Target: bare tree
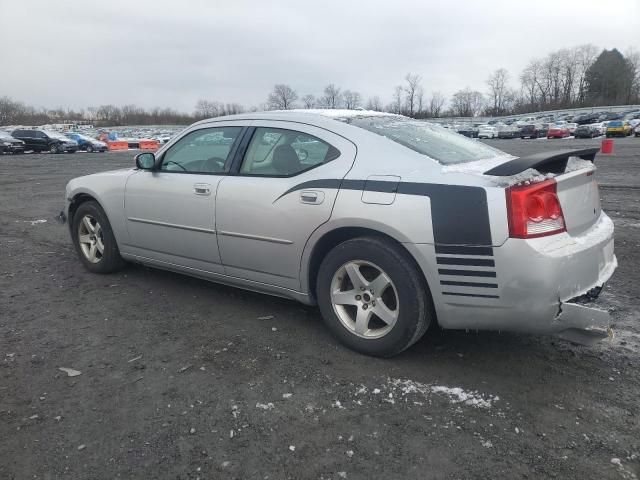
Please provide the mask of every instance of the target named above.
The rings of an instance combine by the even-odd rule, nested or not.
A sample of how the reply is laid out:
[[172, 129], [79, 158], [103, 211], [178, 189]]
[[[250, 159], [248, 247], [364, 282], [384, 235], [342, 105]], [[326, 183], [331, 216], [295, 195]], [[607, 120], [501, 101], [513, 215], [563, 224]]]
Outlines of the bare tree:
[[383, 110], [383, 106], [379, 96], [373, 96], [375, 97], [370, 97], [367, 102], [366, 107], [369, 110], [377, 111], [381, 111]]
[[451, 110], [454, 115], [462, 117], [473, 117], [478, 115], [484, 106], [484, 97], [480, 92], [471, 90], [470, 87], [455, 93], [452, 98], [451, 103]]
[[346, 109], [355, 109], [361, 106], [361, 97], [360, 93], [353, 91], [349, 90], [345, 90], [342, 95], [344, 105]]
[[407, 84], [404, 88], [406, 95], [406, 103], [409, 116], [414, 116], [414, 114], [416, 103], [416, 98], [418, 90], [420, 86], [421, 77], [419, 75], [415, 74], [408, 73], [405, 78]]
[[507, 81], [508, 82], [509, 75], [506, 69], [500, 68], [493, 73], [487, 80], [487, 84], [489, 88], [489, 100], [492, 104], [491, 114], [496, 116], [504, 113], [505, 109], [505, 102], [508, 91]]
[[440, 117], [443, 108], [446, 100], [443, 94], [438, 91], [436, 91], [431, 94], [430, 100], [429, 98], [428, 113], [429, 117], [435, 118]]
[[393, 99], [391, 106], [391, 110], [393, 113], [400, 114], [402, 111], [402, 95], [404, 90], [402, 86], [396, 86], [394, 90]]
[[304, 96], [303, 96], [301, 100], [302, 100], [305, 109], [311, 109], [315, 107], [315, 102], [316, 102], [315, 98], [312, 94], [308, 94]]
[[577, 47], [578, 55], [578, 64], [577, 77], [576, 81], [577, 85], [576, 102], [581, 105], [585, 100], [586, 96], [586, 84], [585, 79], [586, 73], [589, 68], [594, 62], [598, 54], [598, 48], [594, 45], [587, 44]]
[[324, 91], [324, 95], [321, 100], [321, 103], [327, 108], [332, 109], [339, 108], [342, 102], [342, 98], [341, 89], [337, 87], [333, 84], [330, 84], [325, 87]]
[[424, 108], [424, 88], [421, 86], [419, 86], [416, 93], [416, 115], [419, 117], [423, 116]]
[[285, 84], [278, 84], [274, 86], [273, 90], [268, 97], [268, 102], [271, 109], [278, 110], [285, 110], [293, 108], [295, 102], [298, 98], [297, 92], [291, 87]]

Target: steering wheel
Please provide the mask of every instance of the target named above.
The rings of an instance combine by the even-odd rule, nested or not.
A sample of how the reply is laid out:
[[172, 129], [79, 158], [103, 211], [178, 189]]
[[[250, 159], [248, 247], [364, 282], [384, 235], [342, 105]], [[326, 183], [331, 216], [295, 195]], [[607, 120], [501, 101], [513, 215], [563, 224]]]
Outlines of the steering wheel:
[[307, 160], [308, 156], [309, 155], [307, 150], [305, 149], [303, 149], [299, 148], [301, 149], [296, 149], [296, 152], [300, 161], [303, 162]]
[[211, 157], [204, 162], [203, 166], [203, 170], [207, 172], [220, 172], [224, 171], [226, 161], [219, 157]]
[[163, 164], [163, 166], [166, 165], [172, 164], [177, 166], [184, 171], [187, 171], [187, 169], [182, 165], [174, 161], [172, 161], [170, 160]]

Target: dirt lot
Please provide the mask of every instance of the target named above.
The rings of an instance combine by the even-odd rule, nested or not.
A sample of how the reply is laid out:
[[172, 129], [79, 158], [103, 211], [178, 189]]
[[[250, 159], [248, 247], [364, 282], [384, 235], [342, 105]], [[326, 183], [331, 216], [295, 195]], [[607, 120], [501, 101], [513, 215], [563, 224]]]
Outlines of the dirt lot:
[[[99, 276], [85, 272], [73, 251], [66, 228], [52, 220], [62, 207], [65, 182], [74, 176], [131, 165], [133, 153], [0, 156], [0, 479], [52, 478], [290, 479], [527, 478], [596, 479], [635, 479], [640, 477], [640, 324], [640, 138], [615, 140], [616, 154], [597, 158], [603, 205], [616, 223], [616, 251], [620, 266], [600, 300], [614, 312], [616, 337], [592, 347], [576, 346], [554, 338], [501, 333], [433, 331], [405, 354], [387, 361], [357, 355], [337, 344], [323, 327], [318, 310], [291, 302], [134, 265], [115, 275]], [[582, 147], [599, 141], [496, 140], [489, 142], [517, 155], [566, 146]], [[82, 375], [69, 378], [59, 367], [77, 369]]]

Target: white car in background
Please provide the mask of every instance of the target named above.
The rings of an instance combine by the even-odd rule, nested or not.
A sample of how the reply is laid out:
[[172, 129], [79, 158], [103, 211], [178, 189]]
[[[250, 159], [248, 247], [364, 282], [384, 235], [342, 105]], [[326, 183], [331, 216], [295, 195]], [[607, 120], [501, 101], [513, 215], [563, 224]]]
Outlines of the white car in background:
[[490, 139], [497, 138], [498, 134], [498, 130], [496, 127], [488, 125], [482, 125], [480, 126], [479, 127], [478, 138]]
[[578, 124], [576, 123], [566, 123], [564, 126], [568, 129], [570, 134], [573, 135], [574, 135], [575, 131], [578, 126]]

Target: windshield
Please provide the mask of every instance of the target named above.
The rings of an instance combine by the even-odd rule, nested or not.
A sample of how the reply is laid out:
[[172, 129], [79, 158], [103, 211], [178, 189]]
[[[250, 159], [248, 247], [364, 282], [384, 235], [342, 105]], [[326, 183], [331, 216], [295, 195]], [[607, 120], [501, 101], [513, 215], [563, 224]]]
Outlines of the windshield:
[[398, 116], [386, 116], [364, 117], [345, 118], [343, 121], [383, 136], [414, 151], [427, 156], [445, 165], [463, 163], [492, 158], [505, 155], [505, 153], [479, 142], [475, 141], [434, 124]]
[[12, 137], [6, 132], [0, 131], [0, 138], [7, 139], [12, 139]]

